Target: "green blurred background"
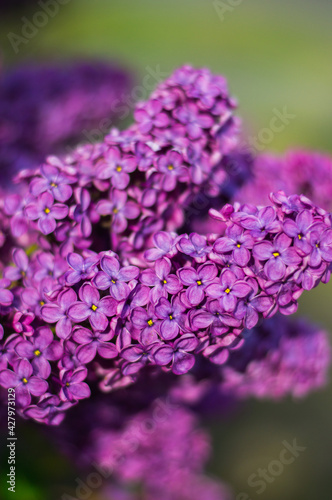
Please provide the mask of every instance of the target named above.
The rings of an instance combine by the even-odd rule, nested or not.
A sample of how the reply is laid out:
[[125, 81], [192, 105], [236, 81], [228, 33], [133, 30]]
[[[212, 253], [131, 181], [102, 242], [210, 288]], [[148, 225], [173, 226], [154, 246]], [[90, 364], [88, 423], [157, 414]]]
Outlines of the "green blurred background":
[[[330, 136], [332, 125], [332, 29], [332, 1], [272, 0], [218, 1], [229, 6], [222, 19], [212, 0], [70, 0], [66, 5], [61, 5], [58, 14], [27, 43], [20, 45], [16, 55], [8, 38], [10, 31], [20, 36], [25, 15], [30, 21], [39, 7], [33, 1], [28, 9], [0, 18], [0, 50], [4, 67], [28, 60], [60, 60], [66, 58], [102, 58], [116, 60], [121, 66], [134, 70], [139, 87], [148, 71], [155, 70], [167, 74], [184, 63], [207, 67], [227, 77], [231, 92], [239, 99], [239, 112], [244, 120], [244, 135], [254, 136], [271, 121], [274, 108], [283, 109], [286, 105], [288, 112], [297, 115], [284, 130], [275, 136], [267, 148], [276, 151], [298, 146], [332, 152]], [[278, 404], [252, 401], [230, 420], [206, 422], [213, 434], [214, 456], [208, 470], [230, 484], [235, 493], [247, 492], [251, 499], [278, 500], [282, 498], [295, 500], [330, 499], [332, 488], [331, 470], [332, 428], [332, 384], [327, 388], [300, 402], [288, 400]], [[36, 426], [30, 425], [18, 433], [17, 500], [48, 500], [61, 498], [62, 493], [73, 491], [78, 473], [43, 438]], [[278, 458], [284, 440], [291, 442], [295, 439], [307, 449], [259, 496], [247, 483], [248, 477], [260, 467], [267, 467], [271, 460]], [[299, 313], [332, 330], [332, 284], [321, 286], [301, 298]], [[2, 478], [0, 488], [0, 499], [12, 498], [13, 494], [7, 492]], [[149, 92], [142, 90], [142, 97], [146, 98]], [[6, 469], [3, 455], [3, 474]]]

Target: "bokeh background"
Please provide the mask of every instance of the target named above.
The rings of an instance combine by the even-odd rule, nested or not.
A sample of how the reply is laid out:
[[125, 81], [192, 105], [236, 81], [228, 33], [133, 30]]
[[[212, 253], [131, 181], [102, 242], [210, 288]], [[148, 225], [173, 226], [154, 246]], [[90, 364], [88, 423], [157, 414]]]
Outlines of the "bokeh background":
[[[207, 67], [227, 77], [231, 91], [239, 100], [239, 112], [244, 120], [244, 136], [256, 136], [261, 129], [268, 126], [275, 109], [286, 109], [297, 117], [265, 147], [269, 150], [281, 152], [291, 147], [303, 147], [332, 153], [331, 133], [332, 127], [332, 67], [331, 60], [332, 32], [331, 28], [332, 4], [329, 0], [247, 0], [243, 1], [177, 0], [71, 0], [59, 7], [59, 12], [26, 43], [20, 44], [15, 54], [7, 33], [21, 34], [24, 15], [29, 21], [40, 8], [37, 1], [14, 2], [1, 0], [0, 27], [0, 50], [1, 72], [22, 62], [55, 61], [90, 58], [111, 60], [132, 71], [145, 99], [149, 95], [143, 84], [145, 75], [153, 70], [163, 76], [184, 63]], [[228, 419], [205, 422], [213, 434], [214, 450], [209, 472], [230, 484], [236, 494], [247, 492], [251, 499], [277, 500], [281, 498], [306, 500], [331, 498], [332, 402], [332, 384], [327, 388], [301, 401], [286, 400], [279, 404], [252, 401]], [[78, 473], [54, 446], [46, 441], [38, 426], [30, 424], [18, 428], [17, 500], [46, 500], [60, 499], [64, 493], [73, 491]], [[267, 467], [270, 461], [278, 458], [284, 440], [294, 441], [307, 448], [260, 496], [247, 484], [248, 477], [260, 468]], [[298, 312], [332, 331], [332, 283], [320, 287], [302, 296]], [[0, 499], [11, 498], [13, 494], [7, 491], [4, 477], [6, 452], [3, 442], [0, 451], [2, 457]], [[222, 3], [230, 8], [221, 14]], [[104, 500], [97, 492], [94, 500]], [[128, 120], [123, 120], [119, 127], [125, 127]]]

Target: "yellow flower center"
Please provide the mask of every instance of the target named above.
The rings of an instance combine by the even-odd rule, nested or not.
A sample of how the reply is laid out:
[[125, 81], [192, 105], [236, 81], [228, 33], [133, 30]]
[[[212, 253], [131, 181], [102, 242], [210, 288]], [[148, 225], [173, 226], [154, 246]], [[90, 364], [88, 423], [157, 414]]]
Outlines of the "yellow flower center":
[[121, 172], [122, 171], [122, 167], [121, 166], [117, 166], [116, 169], [117, 172]]
[[116, 208], [114, 208], [113, 211], [114, 214], [117, 214], [118, 213], [118, 209]]
[[92, 310], [95, 311], [97, 310], [97, 306], [93, 304], [91, 307]]
[[116, 282], [113, 278], [111, 281], [114, 285]]
[[42, 306], [46, 304], [45, 303], [42, 299], [39, 303], [41, 307]]
[[70, 385], [68, 381], [65, 385], [67, 386], [65, 387], [69, 387]]
[[197, 283], [197, 285], [200, 285], [198, 286], [202, 285], [202, 281], [200, 280], [198, 280]]
[[315, 247], [316, 246], [318, 249], [319, 247], [319, 243], [316, 243]]
[[34, 351], [34, 353], [36, 356], [40, 356], [41, 355], [41, 351], [37, 349], [37, 350]]
[[280, 253], [278, 252], [273, 252], [273, 256], [276, 257], [280, 256]]
[[24, 377], [22, 380], [23, 383], [26, 384], [28, 383], [28, 380]]
[[300, 234], [298, 234], [298, 239], [301, 240], [302, 239], [302, 235]]
[[149, 326], [153, 326], [153, 324], [154, 324], [152, 319], [149, 319], [147, 323], [148, 323]]
[[168, 167], [168, 171], [169, 169], [170, 171], [174, 170], [174, 166], [172, 165], [168, 165], [167, 169]]
[[165, 278], [163, 281], [164, 284], [167, 284], [167, 280]]
[[237, 246], [237, 248], [241, 248], [241, 244], [239, 243], [235, 246]]
[[225, 291], [226, 294], [229, 294], [231, 290], [228, 288], [226, 288]]
[[51, 187], [56, 188], [57, 188], [57, 186], [53, 181], [51, 184]]
[[50, 209], [49, 208], [45, 208], [44, 212], [46, 213], [44, 214], [49, 214], [50, 213]]
[[172, 320], [173, 320], [173, 316], [171, 315], [169, 315], [169, 319]]

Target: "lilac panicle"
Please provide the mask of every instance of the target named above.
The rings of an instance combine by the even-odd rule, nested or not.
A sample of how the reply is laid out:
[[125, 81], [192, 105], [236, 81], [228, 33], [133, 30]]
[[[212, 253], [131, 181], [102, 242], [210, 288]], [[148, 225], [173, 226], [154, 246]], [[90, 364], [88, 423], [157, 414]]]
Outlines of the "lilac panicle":
[[[332, 215], [304, 195], [274, 190], [269, 205], [230, 202], [236, 190], [248, 177], [253, 163], [238, 147], [238, 123], [234, 115], [235, 102], [229, 95], [224, 78], [212, 75], [207, 69], [197, 70], [185, 65], [159, 85], [148, 100], [137, 104], [134, 125], [122, 132], [113, 128], [101, 143], [80, 146], [66, 156], [48, 156], [38, 168], [21, 172], [17, 177], [17, 192], [0, 198], [0, 385], [4, 388], [12, 386], [18, 389], [18, 411], [24, 416], [52, 425], [60, 424], [66, 410], [97, 391], [108, 392], [137, 384], [146, 373], [173, 379], [196, 376], [202, 366], [209, 372], [231, 373], [234, 356], [248, 349], [248, 340], [260, 323], [280, 312], [285, 315], [294, 314], [301, 293], [329, 280], [332, 260]], [[194, 231], [198, 222], [203, 224], [203, 234]], [[316, 387], [323, 381], [318, 375]]]

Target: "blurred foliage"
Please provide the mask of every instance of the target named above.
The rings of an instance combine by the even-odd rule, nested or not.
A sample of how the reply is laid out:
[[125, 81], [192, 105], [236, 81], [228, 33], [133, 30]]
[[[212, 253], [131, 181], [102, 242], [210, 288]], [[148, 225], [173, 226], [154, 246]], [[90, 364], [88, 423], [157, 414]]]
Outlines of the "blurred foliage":
[[[177, 66], [187, 62], [199, 66], [207, 66], [227, 77], [231, 91], [239, 100], [239, 111], [245, 122], [245, 134], [255, 136], [260, 129], [268, 126], [275, 107], [281, 110], [285, 107], [297, 117], [267, 145], [268, 150], [282, 151], [290, 146], [324, 150], [331, 153], [332, 97], [332, 69], [330, 51], [332, 40], [331, 20], [332, 2], [303, 0], [246, 0], [226, 13], [223, 22], [218, 16], [212, 0], [73, 0], [60, 7], [58, 12], [28, 43], [20, 45], [18, 54], [14, 53], [8, 38], [10, 32], [20, 35], [24, 21], [22, 15], [32, 20], [36, 10], [34, 1], [29, 8], [0, 16], [0, 44], [4, 66], [25, 60], [97, 57], [111, 58], [136, 71], [138, 85], [142, 85], [148, 67], [168, 73]], [[247, 492], [252, 500], [259, 497], [247, 483], [248, 477], [260, 467], [265, 467], [278, 456], [284, 439], [291, 442], [295, 439], [308, 449], [264, 491], [264, 500], [330, 498], [331, 483], [329, 457], [332, 444], [331, 422], [332, 416], [332, 384], [330, 387], [300, 402], [288, 401], [278, 404], [252, 401], [231, 418], [207, 423], [212, 431], [215, 450], [210, 470], [230, 484], [236, 493]], [[65, 492], [73, 493], [77, 473], [44, 438], [37, 425], [20, 425], [18, 431], [17, 500], [57, 500]], [[305, 294], [300, 303], [299, 312], [332, 330], [332, 283]], [[12, 498], [12, 494], [5, 491], [2, 474], [0, 498]], [[5, 447], [1, 445], [2, 461], [1, 471], [6, 471]], [[147, 97], [149, 91], [143, 91], [143, 97]]]

